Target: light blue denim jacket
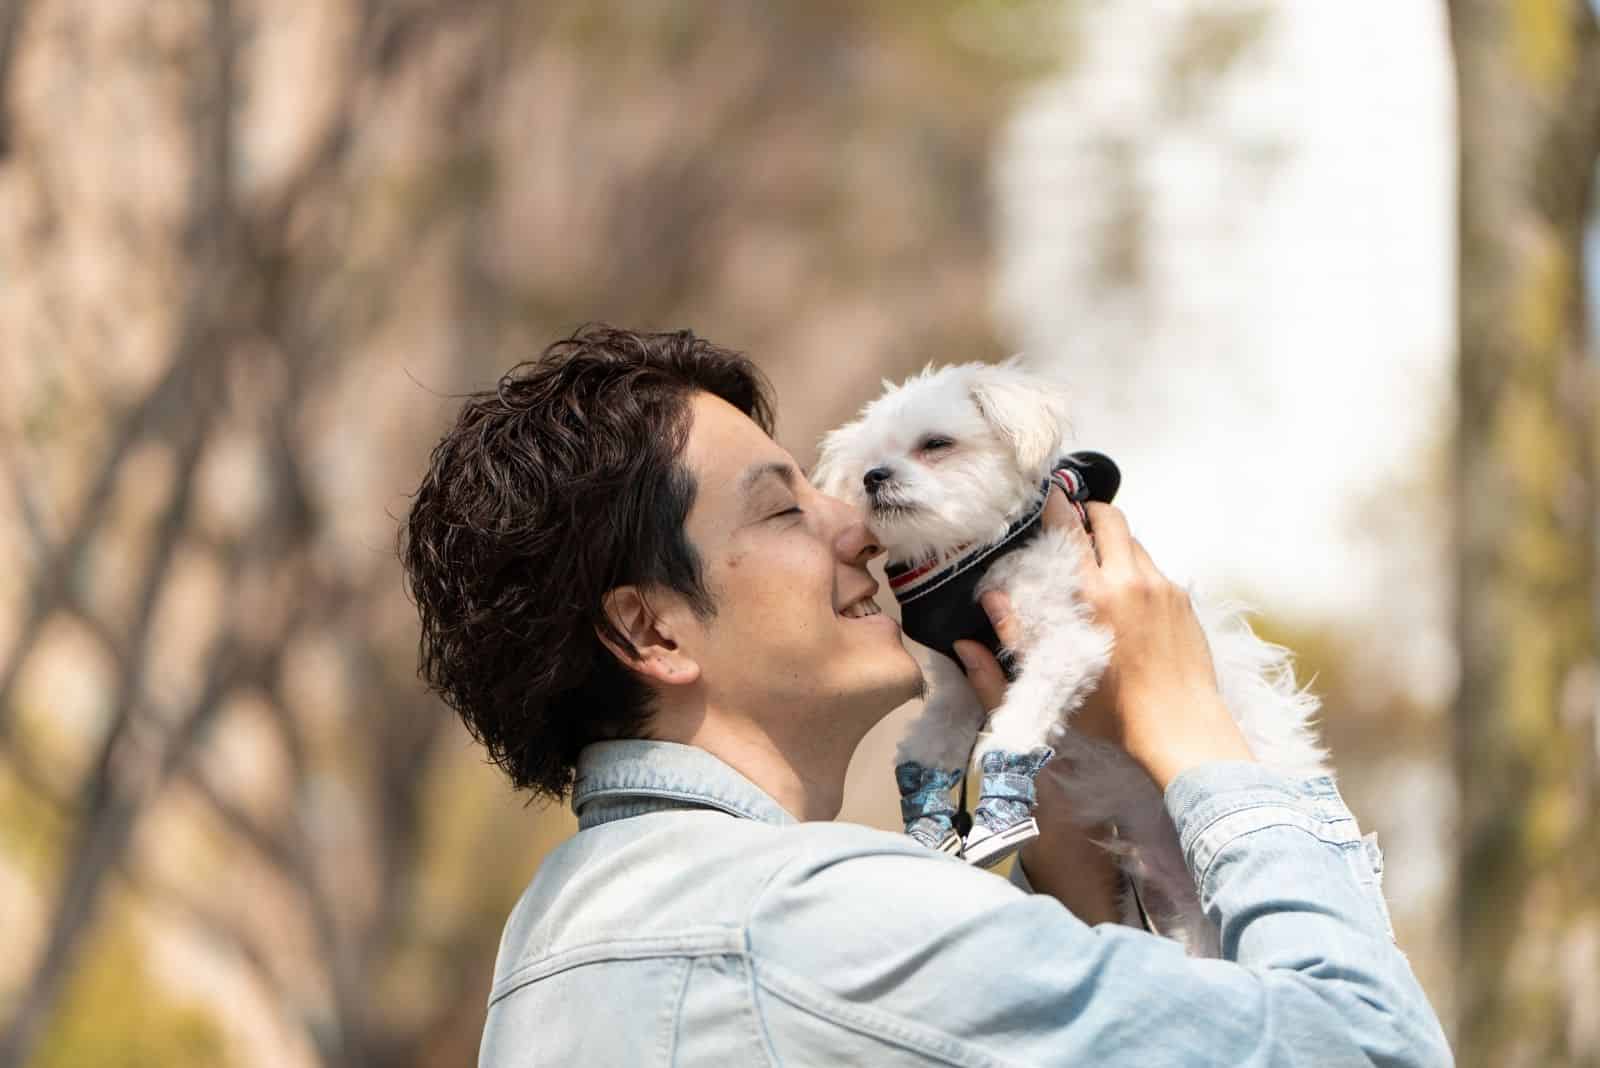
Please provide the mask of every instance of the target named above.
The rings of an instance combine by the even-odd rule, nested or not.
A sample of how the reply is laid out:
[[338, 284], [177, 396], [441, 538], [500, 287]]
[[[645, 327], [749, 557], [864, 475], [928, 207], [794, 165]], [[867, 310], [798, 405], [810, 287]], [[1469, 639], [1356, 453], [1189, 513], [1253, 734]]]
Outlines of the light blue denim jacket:
[[1052, 898], [918, 845], [904, 835], [838, 822], [799, 822], [735, 770], [698, 748], [655, 741], [614, 741], [584, 749], [572, 802], [581, 830], [548, 856], [509, 918], [501, 943], [480, 1055], [480, 1065], [1174, 1065], [1439, 1066], [1453, 1063], [1436, 1017], [1391, 935], [1370, 851], [1329, 779], [1292, 782], [1251, 763], [1217, 763], [1190, 770], [1165, 795], [1208, 914], [1220, 925], [1226, 961], [1190, 959], [1172, 942], [1118, 924], [1088, 927]]

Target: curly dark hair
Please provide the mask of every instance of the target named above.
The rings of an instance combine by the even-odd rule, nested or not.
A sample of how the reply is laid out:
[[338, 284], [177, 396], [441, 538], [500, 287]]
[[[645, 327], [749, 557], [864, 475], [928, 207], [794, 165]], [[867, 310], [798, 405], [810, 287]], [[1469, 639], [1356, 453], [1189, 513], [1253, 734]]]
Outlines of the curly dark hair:
[[600, 642], [600, 632], [622, 649], [635, 649], [602, 609], [604, 594], [620, 585], [656, 586], [681, 593], [702, 619], [715, 613], [697, 554], [683, 527], [696, 495], [696, 479], [680, 459], [692, 421], [690, 402], [697, 391], [716, 394], [772, 434], [771, 388], [751, 360], [683, 331], [649, 334], [591, 324], [507, 372], [494, 390], [469, 395], [454, 426], [437, 445], [398, 537], [399, 554], [421, 622], [419, 673], [463, 721], [517, 788], [560, 802], [571, 789], [579, 749], [594, 740], [646, 736], [652, 691]]

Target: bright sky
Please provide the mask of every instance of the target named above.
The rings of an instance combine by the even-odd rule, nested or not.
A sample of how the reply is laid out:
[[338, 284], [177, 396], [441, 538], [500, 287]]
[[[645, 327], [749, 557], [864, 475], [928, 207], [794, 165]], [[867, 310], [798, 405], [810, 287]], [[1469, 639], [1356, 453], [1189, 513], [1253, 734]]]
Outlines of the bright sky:
[[[1282, 616], [1373, 621], [1422, 696], [1437, 696], [1451, 681], [1438, 517], [1419, 510], [1403, 485], [1422, 478], [1444, 432], [1451, 390], [1454, 234], [1453, 96], [1444, 11], [1433, 2], [1287, 0], [1277, 5], [1265, 36], [1210, 96], [1162, 93], [1168, 49], [1188, 12], [1234, 5], [1152, 0], [1142, 4], [1090, 3], [1076, 68], [1026, 101], [999, 156], [1000, 308], [1024, 351], [1062, 373], [1076, 397], [1077, 441], [1111, 454], [1125, 469], [1121, 504], [1157, 562], [1171, 575], [1240, 594]], [[1120, 211], [1116, 192], [1131, 176], [1146, 206], [1144, 284], [1136, 293], [1096, 291], [1098, 234]], [[1105, 162], [1111, 139], [1131, 144], [1120, 172]], [[1178, 118], [1174, 106], [1200, 100]]]

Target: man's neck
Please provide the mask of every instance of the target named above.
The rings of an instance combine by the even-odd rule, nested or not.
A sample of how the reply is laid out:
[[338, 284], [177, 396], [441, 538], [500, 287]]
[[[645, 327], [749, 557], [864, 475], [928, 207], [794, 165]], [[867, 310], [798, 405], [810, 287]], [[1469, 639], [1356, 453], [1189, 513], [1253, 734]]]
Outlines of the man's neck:
[[658, 715], [654, 737], [700, 747], [738, 771], [800, 821], [835, 819], [842, 806], [844, 785], [850, 758], [861, 738], [810, 739], [797, 745], [776, 738], [748, 719], [710, 714], [698, 717], [692, 730], [673, 731], [670, 716], [665, 723]]

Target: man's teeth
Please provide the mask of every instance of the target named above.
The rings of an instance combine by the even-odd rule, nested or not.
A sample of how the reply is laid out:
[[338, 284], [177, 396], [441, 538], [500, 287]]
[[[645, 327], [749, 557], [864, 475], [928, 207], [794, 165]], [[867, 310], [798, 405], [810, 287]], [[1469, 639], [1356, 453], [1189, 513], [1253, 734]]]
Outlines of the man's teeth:
[[881, 611], [875, 603], [869, 600], [853, 603], [842, 610], [841, 615], [850, 618], [856, 618], [881, 614]]

